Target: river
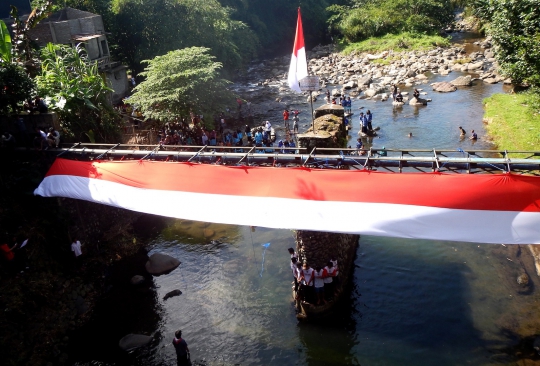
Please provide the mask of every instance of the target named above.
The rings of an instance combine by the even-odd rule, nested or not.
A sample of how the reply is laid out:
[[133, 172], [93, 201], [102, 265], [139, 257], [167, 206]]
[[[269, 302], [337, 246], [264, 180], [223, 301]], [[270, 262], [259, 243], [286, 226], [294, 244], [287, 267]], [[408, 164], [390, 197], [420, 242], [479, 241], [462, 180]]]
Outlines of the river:
[[[163, 252], [181, 260], [181, 266], [172, 273], [152, 279], [156, 288], [134, 288], [129, 283], [129, 277], [137, 273], [127, 267], [122, 269], [124, 276], [117, 276], [108, 294], [99, 304], [90, 324], [73, 336], [70, 355], [73, 362], [90, 362], [95, 365], [175, 365], [174, 349], [171, 342], [175, 330], [182, 329], [196, 364], [209, 365], [503, 365], [514, 364], [524, 343], [523, 336], [533, 334], [536, 324], [534, 309], [540, 299], [536, 291], [520, 292], [515, 280], [519, 267], [508, 246], [362, 236], [356, 258], [353, 278], [344, 300], [332, 315], [323, 321], [309, 324], [297, 322], [292, 301], [288, 249], [295, 246], [291, 231], [233, 226], [167, 219], [165, 227], [148, 241], [149, 252]], [[492, 85], [476, 82], [474, 86], [445, 94], [433, 93], [428, 83], [422, 87], [433, 100], [427, 107], [415, 108], [407, 105], [396, 111], [390, 102], [354, 101], [353, 137], [358, 133], [358, 107], [369, 109], [374, 113], [374, 125], [382, 129], [372, 143], [374, 147], [444, 149], [489, 149], [493, 147], [486, 137], [482, 121], [482, 98], [504, 90], [501, 84]], [[154, 341], [147, 347], [128, 353], [118, 350], [118, 339], [129, 333], [154, 334]], [[459, 137], [458, 126], [479, 132], [479, 140], [475, 142]], [[460, 74], [453, 71], [449, 76], [434, 75], [429, 82], [452, 80]], [[174, 289], [180, 289], [184, 294], [164, 301], [162, 296]], [[301, 109], [303, 118], [309, 115], [309, 104], [302, 103], [291, 107]], [[276, 123], [282, 118], [279, 110], [266, 115]], [[239, 207], [233, 209], [254, 210], [258, 207]], [[264, 253], [264, 243], [271, 243]]]

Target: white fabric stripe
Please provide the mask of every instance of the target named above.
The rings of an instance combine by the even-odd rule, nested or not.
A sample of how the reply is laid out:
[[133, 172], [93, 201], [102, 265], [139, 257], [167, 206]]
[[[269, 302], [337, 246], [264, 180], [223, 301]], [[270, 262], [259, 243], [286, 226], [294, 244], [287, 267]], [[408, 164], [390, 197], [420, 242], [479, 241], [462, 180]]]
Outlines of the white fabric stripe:
[[34, 193], [46, 197], [67, 197], [91, 201], [136, 211], [177, 218], [237, 225], [248, 225], [275, 228], [339, 232], [381, 236], [488, 243], [527, 244], [540, 244], [540, 213], [523, 212], [458, 210], [395, 204], [316, 201], [265, 197], [235, 196], [141, 189], [107, 181], [80, 177], [55, 175], [46, 177]]
[[288, 82], [291, 89], [299, 93], [301, 93], [298, 82], [305, 77], [308, 76], [306, 54], [304, 46], [303, 48], [299, 49], [296, 56], [292, 54], [291, 62], [288, 75]]

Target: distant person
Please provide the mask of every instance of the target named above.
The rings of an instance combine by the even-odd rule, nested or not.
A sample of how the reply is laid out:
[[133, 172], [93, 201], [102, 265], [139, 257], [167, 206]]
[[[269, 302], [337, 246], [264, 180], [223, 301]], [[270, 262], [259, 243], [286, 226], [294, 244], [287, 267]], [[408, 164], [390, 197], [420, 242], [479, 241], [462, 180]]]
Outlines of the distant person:
[[460, 126], [459, 125], [460, 135], [462, 137], [464, 137], [466, 135], [466, 131]]
[[419, 98], [420, 94], [420, 92], [418, 91], [419, 90], [415, 88], [413, 93], [413, 97], [417, 99]]
[[411, 131], [408, 135], [409, 138], [412, 138], [413, 136], [412, 132]]
[[41, 113], [46, 113], [48, 112], [48, 108], [45, 102], [41, 97], [37, 96], [36, 95], [34, 102], [34, 111]]
[[286, 131], [290, 129], [289, 124], [289, 118], [290, 114], [288, 109], [285, 109], [283, 112], [284, 128], [285, 126]]
[[398, 89], [396, 84], [392, 84], [392, 92], [393, 100], [396, 101], [397, 93], [398, 95]]
[[298, 256], [294, 249], [292, 248], [288, 248], [288, 251], [290, 255], [291, 259], [294, 258], [298, 258]]
[[471, 130], [471, 136], [468, 138], [471, 140], [477, 140], [478, 138], [477, 133], [473, 130]]
[[395, 98], [395, 101], [401, 103], [403, 102], [403, 97], [400, 91], [399, 90], [398, 88], [398, 92]]
[[175, 337], [172, 342], [176, 352], [177, 358], [177, 366], [186, 366], [191, 365], [190, 354], [187, 343], [182, 337], [182, 331], [178, 329], [175, 333]]
[[314, 274], [314, 289], [316, 297], [316, 305], [326, 304], [325, 296], [324, 287], [324, 277], [326, 273], [320, 266], [315, 269]]
[[367, 118], [367, 127], [369, 131], [373, 131], [372, 124], [373, 115], [370, 110], [367, 110], [366, 115], [365, 113], [365, 118]]
[[82, 248], [81, 250], [82, 245], [79, 240], [75, 239], [72, 243], [71, 246], [71, 250], [73, 253], [75, 258], [79, 258], [82, 254]]
[[327, 88], [326, 91], [326, 102], [329, 103], [330, 103], [331, 97], [330, 92]]

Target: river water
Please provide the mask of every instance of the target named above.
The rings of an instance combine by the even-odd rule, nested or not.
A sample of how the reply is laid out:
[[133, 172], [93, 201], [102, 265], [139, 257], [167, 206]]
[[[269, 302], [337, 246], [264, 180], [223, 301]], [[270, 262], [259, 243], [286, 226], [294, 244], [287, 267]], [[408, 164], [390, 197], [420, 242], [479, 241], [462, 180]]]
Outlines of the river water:
[[[296, 320], [291, 294], [291, 278], [287, 248], [296, 246], [291, 231], [244, 227], [166, 219], [166, 226], [147, 242], [150, 253], [162, 252], [180, 259], [182, 263], [174, 272], [153, 279], [154, 288], [132, 288], [128, 277], [138, 273], [127, 267], [97, 308], [93, 321], [75, 337], [70, 354], [73, 361], [104, 365], [175, 365], [175, 355], [171, 342], [175, 330], [182, 329], [194, 360], [205, 365], [509, 365], [523, 356], [524, 336], [534, 334], [536, 324], [534, 314], [539, 297], [534, 291], [520, 292], [515, 280], [521, 269], [510, 248], [502, 245], [494, 245], [362, 236], [356, 258], [353, 278], [344, 300], [330, 317], [318, 323], [300, 323]], [[369, 109], [374, 113], [374, 126], [381, 126], [379, 137], [372, 141], [373, 146], [391, 148], [489, 149], [493, 147], [484, 136], [481, 99], [503, 90], [503, 86], [476, 82], [474, 86], [445, 94], [433, 93], [427, 83], [423, 88], [433, 100], [427, 107], [394, 109], [390, 102], [354, 101], [354, 137], [358, 130], [358, 107]], [[118, 339], [129, 333], [154, 334], [151, 345], [130, 353], [118, 350]], [[480, 139], [475, 143], [467, 139], [460, 140], [458, 126], [478, 131]], [[174, 289], [180, 289], [184, 294], [164, 301], [162, 296]], [[434, 76], [429, 81], [452, 80], [460, 74], [453, 72], [448, 77]], [[309, 104], [291, 105], [301, 109], [304, 117], [309, 114]], [[279, 114], [264, 116], [277, 122], [281, 119]], [[258, 207], [239, 207], [230, 209], [253, 210]], [[524, 262], [531, 259], [522, 255]], [[265, 252], [264, 243], [270, 243]]]

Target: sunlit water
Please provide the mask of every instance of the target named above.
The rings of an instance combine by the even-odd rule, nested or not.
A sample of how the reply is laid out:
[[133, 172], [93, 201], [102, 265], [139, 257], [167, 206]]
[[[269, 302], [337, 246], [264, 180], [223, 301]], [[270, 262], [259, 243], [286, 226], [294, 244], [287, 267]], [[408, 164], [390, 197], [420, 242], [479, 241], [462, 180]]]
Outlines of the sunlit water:
[[[182, 329], [191, 351], [192, 359], [207, 365], [471, 365], [511, 365], [516, 359], [511, 349], [519, 343], [520, 336], [534, 334], [536, 293], [521, 295], [514, 278], [522, 269], [506, 246], [362, 236], [349, 292], [334, 314], [324, 321], [310, 324], [298, 323], [292, 303], [290, 275], [287, 248], [295, 246], [291, 231], [218, 225], [176, 220], [171, 220], [168, 227], [147, 244], [151, 252], [163, 252], [181, 260], [182, 264], [174, 272], [153, 279], [156, 288], [134, 288], [129, 283], [129, 277], [138, 273], [124, 268], [125, 279], [116, 282], [97, 310], [94, 321], [76, 339], [71, 354], [73, 361], [91, 361], [121, 365], [175, 365], [175, 356], [171, 341], [175, 330]], [[358, 132], [358, 108], [362, 106], [374, 112], [374, 126], [381, 126], [379, 137], [373, 140], [374, 147], [403, 148], [487, 149], [492, 147], [484, 136], [481, 101], [493, 93], [502, 91], [502, 86], [476, 82], [474, 86], [445, 94], [434, 93], [426, 83], [423, 87], [433, 101], [426, 107], [414, 108], [407, 105], [396, 111], [390, 102], [355, 101], [352, 108], [355, 112], [352, 136]], [[154, 341], [147, 347], [128, 354], [118, 350], [118, 339], [129, 333], [155, 334]], [[461, 124], [467, 131], [478, 130], [480, 138], [475, 144], [467, 139], [460, 141], [458, 128]], [[163, 301], [163, 295], [174, 289], [180, 289], [184, 294]], [[432, 78], [430, 82], [453, 79], [460, 74], [453, 72], [449, 76]], [[230, 210], [249, 210], [257, 207], [237, 207]], [[269, 246], [263, 258], [263, 244], [270, 242]], [[298, 105], [307, 115], [309, 106]], [[212, 244], [211, 239], [223, 242]]]

